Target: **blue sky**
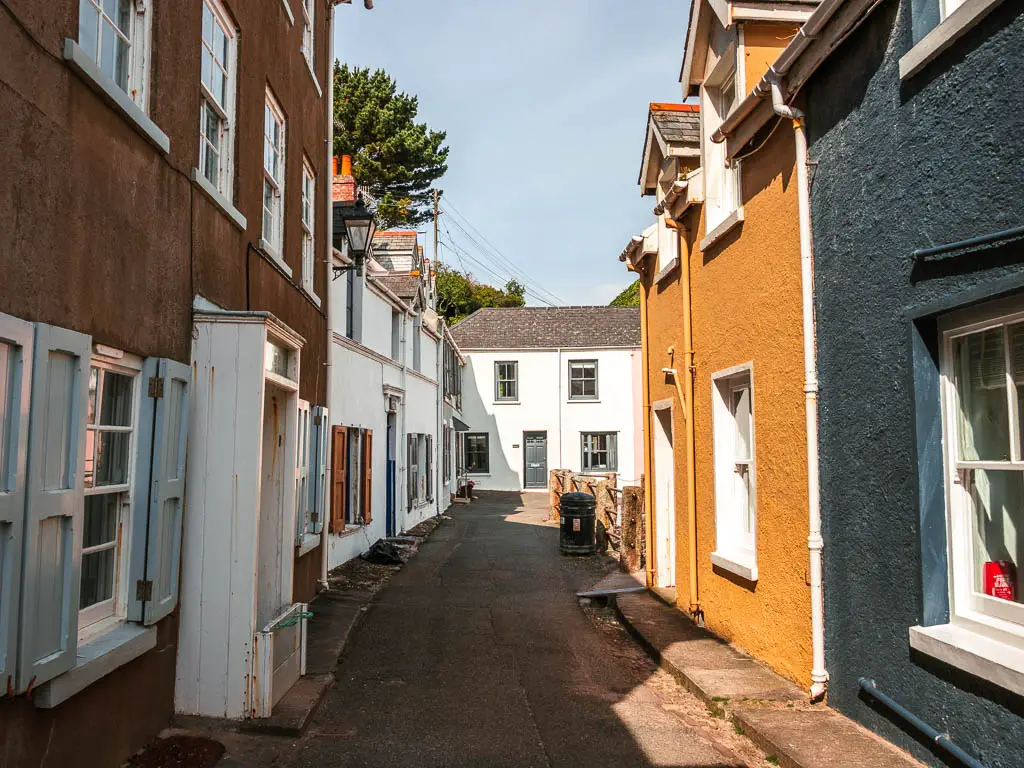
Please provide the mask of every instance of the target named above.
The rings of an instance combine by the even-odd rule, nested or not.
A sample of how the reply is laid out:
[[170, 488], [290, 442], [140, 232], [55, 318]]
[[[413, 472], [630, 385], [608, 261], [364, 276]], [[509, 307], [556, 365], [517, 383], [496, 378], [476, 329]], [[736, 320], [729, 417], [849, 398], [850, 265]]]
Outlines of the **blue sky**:
[[632, 280], [616, 258], [629, 239], [653, 221], [653, 199], [641, 198], [636, 184], [649, 101], [680, 101], [678, 78], [689, 6], [685, 0], [376, 0], [372, 12], [355, 0], [351, 6], [339, 5], [335, 15], [335, 55], [348, 64], [385, 69], [405, 92], [419, 96], [421, 120], [448, 133], [449, 171], [440, 182], [452, 211], [443, 218], [442, 238], [454, 247], [442, 249], [442, 260], [466, 267], [478, 280], [501, 284], [513, 271], [492, 252], [491, 245], [527, 276], [568, 304], [606, 304]]

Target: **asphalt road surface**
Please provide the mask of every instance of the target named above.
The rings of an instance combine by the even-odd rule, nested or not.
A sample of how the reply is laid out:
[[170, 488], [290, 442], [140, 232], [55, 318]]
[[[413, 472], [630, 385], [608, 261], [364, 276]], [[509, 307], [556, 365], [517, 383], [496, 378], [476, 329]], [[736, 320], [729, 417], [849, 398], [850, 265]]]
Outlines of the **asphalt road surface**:
[[594, 585], [610, 568], [599, 558], [569, 558], [558, 554], [558, 526], [547, 522], [547, 494], [491, 494], [471, 505], [453, 507], [454, 520], [445, 522], [380, 594], [352, 640], [338, 670], [338, 680], [305, 737], [284, 747], [279, 741], [262, 752], [270, 766], [405, 766], [768, 766], [754, 746], [654, 666], [605, 612], [581, 608], [574, 591]]

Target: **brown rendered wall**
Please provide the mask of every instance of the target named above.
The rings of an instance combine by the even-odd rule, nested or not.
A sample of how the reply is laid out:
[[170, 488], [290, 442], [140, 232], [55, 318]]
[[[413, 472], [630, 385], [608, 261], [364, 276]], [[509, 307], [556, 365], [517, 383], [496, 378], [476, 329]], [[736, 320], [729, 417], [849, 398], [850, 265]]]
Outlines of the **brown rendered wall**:
[[[164, 157], [118, 112], [101, 100], [61, 59], [62, 40], [78, 36], [78, 0], [6, 0], [0, 18], [0, 136], [0, 232], [5, 246], [0, 251], [0, 311], [31, 321], [50, 323], [90, 334], [95, 341], [144, 356], [163, 356], [186, 362], [191, 358], [191, 299], [197, 293], [226, 308], [270, 311], [305, 338], [299, 396], [315, 404], [324, 404], [325, 316], [263, 257], [246, 247], [259, 241], [261, 228], [262, 138], [264, 89], [269, 82], [288, 118], [284, 257], [298, 283], [301, 265], [299, 184], [303, 151], [318, 171], [316, 238], [320, 254], [327, 238], [325, 217], [327, 165], [325, 101], [318, 96], [300, 52], [301, 24], [290, 25], [280, 2], [225, 1], [240, 31], [236, 150], [235, 206], [249, 221], [244, 234], [189, 180], [198, 156], [201, 0], [153, 3], [149, 115], [170, 138], [171, 152]], [[177, 614], [158, 624], [158, 647], [93, 684], [53, 710], [38, 710], [24, 698], [0, 700], [0, 766], [116, 766], [168, 726], [172, 715]], [[317, 549], [296, 563], [295, 599], [308, 600], [315, 592], [320, 556]], [[315, 66], [322, 89], [328, 86], [326, 4], [317, 3]], [[328, 278], [318, 253], [314, 289], [324, 299]]]

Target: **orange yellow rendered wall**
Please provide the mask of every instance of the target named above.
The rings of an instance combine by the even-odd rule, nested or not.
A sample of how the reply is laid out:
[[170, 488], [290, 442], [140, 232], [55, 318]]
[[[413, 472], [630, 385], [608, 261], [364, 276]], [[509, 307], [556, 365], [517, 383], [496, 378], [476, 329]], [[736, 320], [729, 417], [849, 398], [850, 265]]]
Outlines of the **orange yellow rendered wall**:
[[[682, 367], [683, 334], [682, 321], [683, 303], [679, 268], [674, 269], [658, 283], [653, 283], [657, 270], [656, 255], [651, 255], [645, 263], [644, 284], [648, 288], [647, 301], [648, 325], [648, 357], [651, 404], [667, 400], [672, 402], [675, 522], [677, 544], [675, 569], [678, 604], [683, 611], [687, 610], [689, 598], [688, 559], [686, 544], [687, 516], [686, 493], [686, 452], [684, 416], [672, 378], [663, 373], [662, 369], [670, 366], [669, 347], [676, 349], [675, 366]], [[653, 440], [655, 416], [653, 410], [645, 427], [645, 439]], [[652, 441], [652, 476], [645, 485], [649, 493], [654, 493], [655, 484], [653, 476], [655, 472]]]
[[[699, 590], [706, 626], [805, 687], [810, 684], [811, 632], [807, 542], [808, 518], [802, 339], [800, 252], [793, 135], [788, 123], [781, 126], [760, 152], [743, 161], [741, 168], [744, 221], [701, 254], [698, 249], [690, 257], [695, 374], [694, 409]], [[712, 373], [746, 363], [752, 363], [755, 442], [757, 583], [752, 583], [712, 565], [709, 555], [716, 549], [712, 406]], [[677, 574], [683, 578], [687, 570], [686, 508], [677, 519]], [[691, 218], [690, 247], [704, 236], [703, 210], [699, 225]]]
[[779, 24], [755, 24], [747, 23], [742, 26], [745, 61], [745, 91], [749, 93], [777, 58], [779, 54], [797, 32], [799, 27]]

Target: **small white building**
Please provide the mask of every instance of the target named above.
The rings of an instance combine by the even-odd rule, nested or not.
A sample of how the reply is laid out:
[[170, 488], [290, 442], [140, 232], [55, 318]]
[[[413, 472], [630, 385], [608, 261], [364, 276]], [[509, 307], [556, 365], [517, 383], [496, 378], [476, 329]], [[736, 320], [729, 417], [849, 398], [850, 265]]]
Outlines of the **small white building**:
[[638, 309], [609, 307], [483, 308], [454, 326], [451, 333], [467, 361], [463, 394], [463, 417], [470, 429], [465, 435], [465, 461], [467, 474], [479, 488], [512, 491], [547, 488], [549, 469], [569, 469], [581, 473], [618, 474], [620, 485], [637, 483], [643, 468], [642, 442], [640, 317]]

